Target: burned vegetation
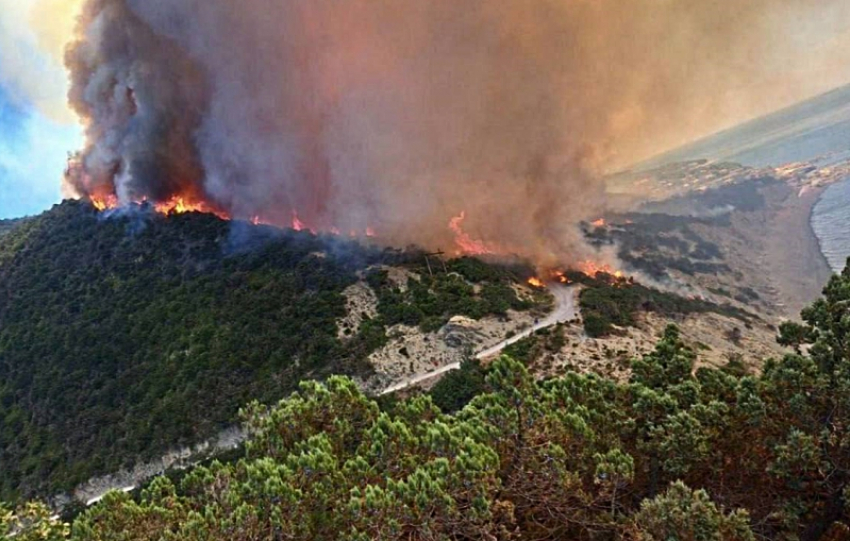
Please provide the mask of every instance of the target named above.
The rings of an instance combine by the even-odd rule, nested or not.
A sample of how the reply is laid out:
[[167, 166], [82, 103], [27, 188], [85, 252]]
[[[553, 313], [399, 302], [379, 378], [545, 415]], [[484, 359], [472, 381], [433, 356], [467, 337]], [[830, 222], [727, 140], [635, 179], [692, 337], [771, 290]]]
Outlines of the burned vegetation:
[[591, 337], [596, 338], [618, 333], [618, 329], [637, 325], [639, 313], [652, 312], [674, 321], [693, 314], [715, 313], [737, 319], [746, 325], [758, 318], [754, 315], [734, 306], [717, 304], [700, 298], [682, 296], [652, 288], [624, 278], [618, 278], [602, 273], [592, 277], [578, 273], [571, 273], [572, 280], [583, 285], [580, 297], [580, 304], [586, 333]]

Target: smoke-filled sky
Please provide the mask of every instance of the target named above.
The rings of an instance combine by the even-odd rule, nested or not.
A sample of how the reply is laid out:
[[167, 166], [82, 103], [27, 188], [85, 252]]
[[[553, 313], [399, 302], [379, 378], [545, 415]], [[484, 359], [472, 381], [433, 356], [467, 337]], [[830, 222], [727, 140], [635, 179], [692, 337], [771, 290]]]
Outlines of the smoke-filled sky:
[[[80, 117], [86, 135], [85, 146], [68, 136], [69, 150], [83, 149], [65, 188], [78, 194], [114, 192], [121, 200], [165, 199], [178, 194], [201, 198], [237, 216], [287, 221], [295, 211], [310, 226], [348, 230], [373, 226], [394, 242], [443, 243], [449, 218], [465, 210], [465, 227], [476, 237], [505, 247], [560, 254], [570, 249], [570, 223], [602, 202], [599, 174], [850, 81], [850, 4], [844, 0], [553, 0], [241, 0], [0, 0], [0, 81], [17, 109], [60, 123]], [[67, 88], [59, 60], [65, 47], [71, 85]], [[7, 184], [34, 181], [6, 173]], [[3, 199], [0, 209], [15, 208]]]

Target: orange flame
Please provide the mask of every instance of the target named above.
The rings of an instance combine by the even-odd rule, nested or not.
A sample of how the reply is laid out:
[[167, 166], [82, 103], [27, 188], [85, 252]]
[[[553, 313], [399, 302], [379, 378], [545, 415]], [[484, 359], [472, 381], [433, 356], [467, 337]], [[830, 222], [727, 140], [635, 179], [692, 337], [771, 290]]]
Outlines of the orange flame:
[[605, 227], [607, 222], [604, 218], [601, 218], [597, 220], [592, 222], [591, 225], [598, 228], [599, 227]]
[[534, 277], [528, 279], [528, 284], [534, 287], [539, 288], [545, 288], [545, 283], [544, 285], [543, 281], [538, 278]]
[[593, 277], [600, 273], [608, 274], [618, 279], [624, 277], [624, 273], [622, 271], [615, 269], [609, 265], [604, 263], [599, 263], [589, 260], [577, 264], [576, 266], [577, 270], [588, 276]]
[[474, 239], [462, 229], [462, 224], [466, 217], [463, 210], [459, 216], [452, 218], [449, 224], [450, 229], [455, 233], [455, 243], [460, 248], [461, 252], [470, 255], [482, 255], [495, 254], [498, 250], [494, 247], [490, 246], [483, 241]]
[[563, 284], [570, 284], [571, 280], [567, 277], [563, 271], [555, 270], [550, 273], [553, 280], [557, 280], [559, 282]]
[[196, 212], [213, 214], [223, 219], [229, 219], [229, 216], [212, 208], [204, 202], [195, 202], [181, 196], [175, 196], [166, 202], [154, 203], [154, 209], [158, 212], [165, 215], [176, 214], [181, 214], [191, 212]]
[[109, 194], [107, 195], [93, 195], [89, 198], [91, 203], [98, 211], [102, 212], [109, 209], [116, 208], [118, 205], [118, 201], [116, 196]]
[[[224, 220], [232, 219], [228, 214], [205, 202], [189, 196], [175, 196], [167, 201], [152, 203], [151, 207], [158, 213], [165, 215], [170, 215], [196, 212], [212, 214]], [[92, 194], [88, 198], [92, 206], [99, 212], [119, 208], [122, 204], [114, 194]], [[309, 231], [316, 235], [316, 229], [307, 225], [300, 219], [297, 211], [293, 210], [291, 222], [286, 225], [297, 231]], [[369, 226], [359, 234], [357, 230], [351, 230], [350, 234], [351, 238], [366, 237], [377, 237], [377, 233], [373, 226]], [[281, 225], [269, 221], [258, 215], [254, 215], [249, 221], [254, 225]], [[326, 230], [333, 235], [339, 236], [343, 233], [336, 227], [331, 227]], [[140, 204], [146, 203], [147, 199], [143, 198], [135, 203]]]

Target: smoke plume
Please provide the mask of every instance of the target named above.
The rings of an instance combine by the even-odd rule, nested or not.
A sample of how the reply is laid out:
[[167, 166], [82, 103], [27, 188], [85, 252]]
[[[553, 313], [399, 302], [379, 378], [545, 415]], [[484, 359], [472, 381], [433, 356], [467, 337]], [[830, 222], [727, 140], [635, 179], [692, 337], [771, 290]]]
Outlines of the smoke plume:
[[[657, 131], [670, 139], [672, 126], [698, 122], [724, 103], [716, 90], [766, 78], [791, 54], [778, 33], [789, 15], [824, 6], [813, 0], [628, 0], [86, 0], [66, 60], [71, 73], [70, 104], [84, 121], [88, 145], [71, 161], [65, 184], [78, 195], [115, 195], [122, 202], [186, 197], [241, 218], [290, 223], [294, 216], [311, 228], [349, 232], [373, 228], [389, 242], [451, 248], [450, 220], [463, 212], [465, 232], [485, 245], [544, 259], [577, 256], [580, 245], [574, 224], [599, 212], [605, 201], [599, 174], [609, 159], [638, 155]], [[741, 94], [734, 106], [759, 96]]]

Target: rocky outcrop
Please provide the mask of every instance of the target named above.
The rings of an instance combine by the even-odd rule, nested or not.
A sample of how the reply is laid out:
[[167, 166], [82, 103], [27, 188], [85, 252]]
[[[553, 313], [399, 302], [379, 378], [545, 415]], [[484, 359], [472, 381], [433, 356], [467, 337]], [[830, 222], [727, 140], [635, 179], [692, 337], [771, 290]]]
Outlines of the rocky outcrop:
[[439, 331], [438, 336], [444, 342], [447, 347], [457, 349], [469, 348], [472, 349], [476, 348], [487, 339], [486, 335], [481, 329], [477, 321], [463, 316], [455, 316]]

